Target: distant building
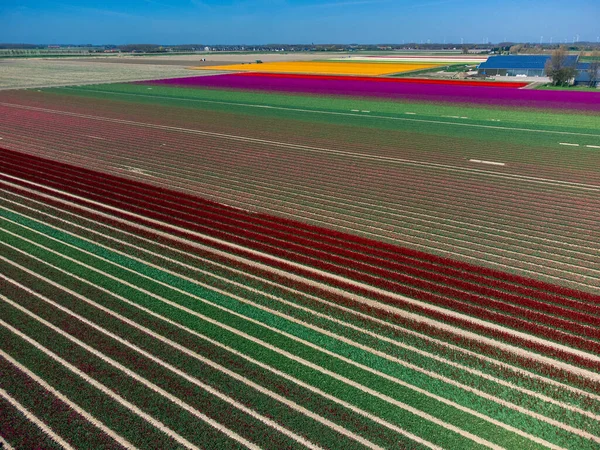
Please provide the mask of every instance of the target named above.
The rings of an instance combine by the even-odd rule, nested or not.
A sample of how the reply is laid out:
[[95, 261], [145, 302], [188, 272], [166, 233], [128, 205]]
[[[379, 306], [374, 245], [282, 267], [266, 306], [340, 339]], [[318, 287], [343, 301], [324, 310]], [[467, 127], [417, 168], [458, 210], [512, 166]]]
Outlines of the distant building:
[[[552, 57], [549, 55], [511, 55], [509, 56], [492, 56], [488, 58], [486, 62], [480, 64], [477, 69], [479, 75], [486, 76], [504, 76], [527, 77], [546, 77], [545, 68], [546, 62]], [[577, 70], [577, 74], [573, 82], [576, 85], [582, 85], [589, 84], [590, 78], [589, 69], [590, 63], [580, 63], [578, 55], [569, 55], [565, 64], [575, 66]]]
[[[505, 56], [499, 55], [489, 57], [486, 62], [482, 63], [478, 66], [478, 74], [488, 76], [510, 76], [533, 77], [545, 77], [545, 64], [552, 57], [548, 55], [513, 55]], [[567, 57], [567, 64], [575, 66], [578, 65], [578, 56], [572, 55]]]
[[[578, 63], [577, 68], [578, 70], [578, 74], [575, 79], [574, 82], [575, 85], [590, 85], [590, 73], [589, 71], [590, 67], [590, 63]], [[596, 78], [596, 86], [599, 86], [600, 84], [597, 79], [600, 79], [600, 70]]]
[[468, 54], [488, 54], [493, 50], [490, 48], [472, 48], [474, 49], [469, 49], [467, 50]]

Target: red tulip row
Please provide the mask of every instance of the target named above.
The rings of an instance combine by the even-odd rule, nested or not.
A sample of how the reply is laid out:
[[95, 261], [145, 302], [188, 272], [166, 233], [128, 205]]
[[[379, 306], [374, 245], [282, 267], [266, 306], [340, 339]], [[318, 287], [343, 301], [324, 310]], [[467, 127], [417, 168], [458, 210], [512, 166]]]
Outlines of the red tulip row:
[[[408, 270], [411, 275], [426, 277], [424, 270], [433, 271], [437, 274], [455, 276], [478, 283], [477, 292], [488, 295], [494, 294], [487, 286], [492, 284], [499, 289], [516, 289], [519, 293], [540, 298], [555, 303], [560, 303], [572, 309], [594, 314], [600, 312], [600, 308], [579, 301], [569, 300], [543, 291], [547, 289], [567, 295], [571, 294], [584, 300], [595, 299], [593, 295], [570, 290], [535, 281], [490, 270], [408, 249], [398, 252], [395, 246], [334, 231], [324, 235], [321, 228], [278, 218], [275, 223], [270, 216], [253, 214], [250, 218], [237, 209], [225, 208], [220, 204], [177, 193], [175, 197], [170, 193], [171, 201], [177, 202], [178, 206], [194, 207], [200, 204], [203, 208], [203, 218], [222, 222], [226, 226], [223, 221], [231, 222], [229, 230], [235, 232], [241, 224], [248, 230], [264, 233], [266, 227], [270, 229], [269, 238], [258, 234], [252, 238], [265, 242], [274, 241], [270, 237], [282, 239], [290, 243], [287, 233], [293, 232], [296, 236], [294, 242], [300, 246], [293, 247], [293, 242], [290, 249], [300, 251], [306, 247], [310, 247], [349, 258], [355, 258], [355, 252], [361, 252], [359, 263], [364, 263], [365, 270], [369, 271], [369, 265], [380, 266], [394, 270]], [[503, 278], [517, 283], [522, 282], [530, 286], [537, 286], [542, 292], [533, 291], [531, 287], [515, 286], [506, 283]], [[120, 192], [120, 195], [131, 195], [131, 190], [112, 187], [111, 193]], [[28, 156], [18, 164], [19, 169], [24, 169], [33, 157]], [[538, 303], [527, 303], [528, 306], [537, 306], [543, 309], [548, 307]], [[588, 316], [578, 316], [584, 323], [589, 321]], [[512, 300], [522, 304], [523, 298], [519, 297]], [[47, 168], [46, 176], [52, 173], [53, 168]], [[558, 313], [559, 309], [547, 309], [552, 313]], [[344, 247], [334, 247], [340, 243], [344, 242]], [[444, 283], [451, 283], [451, 279], [444, 279]], [[410, 267], [399, 263], [405, 263], [414, 266]], [[365, 254], [365, 247], [371, 254]], [[348, 242], [349, 237], [356, 242]], [[146, 185], [137, 183], [147, 189]], [[37, 163], [30, 162], [34, 167]], [[567, 316], [573, 311], [568, 310]]]
[[[562, 369], [554, 364], [531, 360], [527, 356], [509, 349], [504, 349], [475, 337], [464, 336], [460, 333], [444, 329], [404, 316], [402, 312], [392, 313], [381, 307], [373, 306], [356, 299], [318, 287], [306, 280], [289, 278], [285, 274], [274, 272], [265, 266], [261, 267], [249, 260], [253, 255], [238, 252], [249, 259], [245, 262], [235, 260], [235, 255], [229, 258], [224, 255], [217, 255], [209, 250], [203, 250], [183, 239], [169, 238], [157, 233], [160, 231], [169, 231], [169, 227], [160, 227], [156, 232], [123, 223], [116, 218], [117, 214], [111, 216], [98, 214], [73, 204], [67, 206], [59, 200], [53, 200], [50, 196], [58, 197], [55, 192], [39, 187], [35, 188], [41, 195], [26, 191], [3, 183], [0, 176], [0, 187], [3, 189], [87, 218], [94, 221], [116, 227], [124, 231], [152, 240], [161, 242], [184, 252], [213, 260], [241, 271], [299, 291], [308, 293], [395, 324], [407, 329], [463, 348], [517, 367], [536, 372], [549, 378], [600, 394], [600, 386], [597, 385], [569, 370]], [[482, 327], [474, 327], [467, 324], [467, 328], [473, 331], [481, 329], [483, 334], [491, 334]], [[453, 325], [461, 325], [450, 317], [446, 320], [441, 316], [434, 316]], [[502, 340], [505, 336], [510, 342], [510, 337], [492, 333], [492, 337]], [[268, 257], [263, 260], [255, 257], [255, 260], [269, 265]], [[220, 246], [212, 244], [212, 248], [227, 250], [227, 246]], [[565, 355], [565, 359], [576, 362], [571, 355]], [[383, 302], [390, 301], [383, 295], [378, 298]], [[182, 234], [184, 238], [193, 239], [194, 236]], [[211, 244], [196, 238], [196, 242]], [[560, 357], [561, 352], [554, 352], [555, 357]], [[552, 345], [538, 348], [548, 350]], [[590, 361], [582, 361], [584, 366]], [[125, 213], [124, 218], [131, 220]]]
[[[147, 225], [231, 252], [231, 247], [190, 233], [186, 230], [230, 242], [263, 253], [259, 255], [245, 250], [234, 251], [242, 256], [362, 295], [374, 298], [423, 315], [453, 323], [457, 326], [492, 336], [588, 367], [596, 367], [595, 363], [574, 355], [558, 351], [550, 345], [540, 345], [484, 325], [479, 325], [430, 308], [427, 303], [435, 305], [584, 350], [598, 352], [600, 346], [596, 341], [600, 335], [593, 325], [596, 316], [599, 297], [457, 262], [341, 233], [263, 215], [250, 214], [212, 202], [86, 170], [8, 151], [2, 151], [4, 172], [81, 196], [78, 201], [64, 195], [75, 203], [89, 204], [88, 199], [119, 208], [122, 213], [94, 204], [95, 209], [132, 220], [132, 213], [183, 228], [177, 231], [168, 225], [158, 225], [145, 219], [134, 219]], [[427, 304], [415, 304], [374, 290], [371, 286], [419, 300]], [[336, 279], [326, 274], [342, 275], [346, 280]], [[307, 267], [315, 268], [328, 273], [317, 273]], [[288, 261], [273, 260], [272, 255]]]

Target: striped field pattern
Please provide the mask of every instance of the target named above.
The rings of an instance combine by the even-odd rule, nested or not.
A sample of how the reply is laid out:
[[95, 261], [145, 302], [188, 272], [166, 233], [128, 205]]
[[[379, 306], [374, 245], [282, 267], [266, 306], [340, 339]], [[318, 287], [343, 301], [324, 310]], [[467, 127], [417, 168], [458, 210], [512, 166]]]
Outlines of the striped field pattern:
[[[264, 81], [297, 78], [246, 74], [214, 79], [215, 87], [143, 83], [0, 92], [0, 448], [147, 449], [211, 448], [454, 449], [600, 449], [600, 153], [600, 125], [594, 101], [562, 101], [563, 109], [478, 104], [465, 84], [461, 101], [433, 104], [407, 97], [394, 100], [272, 92]], [[232, 77], [262, 83], [262, 92], [217, 84]], [[437, 86], [404, 83], [406, 91], [435, 90]], [[521, 91], [496, 86], [488, 91]]]
[[[42, 156], [186, 192], [237, 207], [288, 218], [543, 281], [583, 291], [597, 292], [600, 264], [597, 254], [600, 250], [600, 184], [598, 152], [585, 146], [600, 145], [600, 135], [593, 133], [596, 117], [581, 116], [581, 129], [540, 125], [539, 115], [530, 115], [531, 124], [514, 126], [505, 119], [500, 122], [444, 117], [337, 112], [330, 115], [299, 108], [260, 107], [198, 102], [199, 109], [136, 103], [141, 99], [162, 100], [162, 96], [137, 94], [144, 86], [132, 86], [136, 93], [130, 97], [110, 93], [110, 101], [35, 92], [0, 104], [5, 130], [3, 144], [11, 149]], [[114, 101], [115, 96], [133, 101]], [[502, 162], [499, 166], [481, 162]]]
[[441, 63], [408, 62], [381, 62], [333, 61], [276, 61], [259, 64], [239, 64], [206, 66], [194, 67], [192, 69], [241, 72], [282, 73], [323, 74], [365, 75], [373, 76], [384, 75], [414, 71], [433, 68], [441, 66]]
[[600, 112], [600, 103], [597, 98], [599, 94], [574, 91], [519, 89], [525, 83], [511, 82], [479, 82], [467, 80], [423, 80], [419, 79], [351, 76], [312, 75], [251, 72], [219, 75], [177, 78], [139, 82], [139, 84], [153, 86], [175, 86], [193, 88], [223, 88], [272, 92], [283, 92], [326, 95], [331, 96], [356, 96], [381, 98], [391, 100], [409, 99], [440, 103], [461, 103], [545, 109], [560, 109], [585, 110], [596, 113]]
[[188, 195], [12, 151], [1, 150], [1, 263], [0, 305], [2, 385], [3, 437], [18, 446], [34, 440], [50, 447], [94, 448], [173, 447], [322, 448], [596, 448], [600, 443], [600, 405], [597, 306], [596, 296], [288, 220], [247, 212]]

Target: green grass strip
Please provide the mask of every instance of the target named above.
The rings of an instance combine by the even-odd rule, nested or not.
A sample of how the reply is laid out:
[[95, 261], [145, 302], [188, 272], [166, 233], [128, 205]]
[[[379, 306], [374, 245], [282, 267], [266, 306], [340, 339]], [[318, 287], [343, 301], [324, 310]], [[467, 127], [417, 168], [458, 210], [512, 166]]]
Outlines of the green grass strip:
[[252, 92], [241, 90], [233, 90], [184, 88], [168, 86], [151, 86], [129, 83], [108, 84], [63, 88], [45, 88], [43, 92], [67, 95], [114, 99], [138, 103], [150, 102], [172, 104], [160, 97], [167, 97], [179, 101], [173, 105], [188, 107], [194, 107], [194, 102], [189, 100], [221, 101], [244, 105], [258, 105], [288, 108], [299, 108], [338, 112], [349, 112], [353, 109], [367, 110], [379, 113], [396, 115], [413, 112], [421, 118], [440, 118], [445, 115], [450, 116], [468, 117], [488, 124], [493, 123], [490, 119], [500, 120], [500, 126], [522, 126], [526, 124], [542, 129], [571, 130], [583, 130], [597, 131], [598, 118], [591, 115], [566, 113], [558, 111], [536, 111], [513, 108], [489, 107], [459, 104], [452, 105], [412, 101], [381, 99], [350, 98], [304, 94], [295, 94]]

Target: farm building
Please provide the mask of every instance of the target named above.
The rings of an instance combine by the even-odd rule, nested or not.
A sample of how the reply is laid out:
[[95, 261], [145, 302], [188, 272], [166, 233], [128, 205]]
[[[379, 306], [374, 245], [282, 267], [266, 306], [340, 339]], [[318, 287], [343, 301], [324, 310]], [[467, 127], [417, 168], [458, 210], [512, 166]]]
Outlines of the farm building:
[[[578, 73], [574, 81], [574, 85], [589, 85], [590, 81], [590, 75], [589, 71], [590, 67], [590, 63], [578, 63], [577, 67]], [[600, 71], [596, 78], [596, 80], [600, 79]], [[596, 82], [597, 87], [600, 84], [597, 80]]]
[[[549, 55], [512, 55], [510, 56], [492, 56], [488, 58], [486, 62], [482, 63], [478, 66], [478, 71], [479, 75], [492, 76], [512, 76], [535, 77], [545, 77], [545, 64], [552, 57]], [[577, 74], [573, 82], [575, 84], [589, 84], [590, 76], [588, 71], [590, 64], [578, 62], [580, 56], [572, 55], [567, 57], [566, 64], [577, 67]]]
[[[545, 76], [544, 69], [546, 63], [550, 57], [549, 55], [511, 55], [509, 56], [490, 56], [486, 62], [482, 63], [478, 66], [478, 72], [480, 75], [495, 76], [516, 76], [539, 77]], [[578, 60], [578, 56], [567, 56], [567, 64], [573, 65], [577, 65]]]

